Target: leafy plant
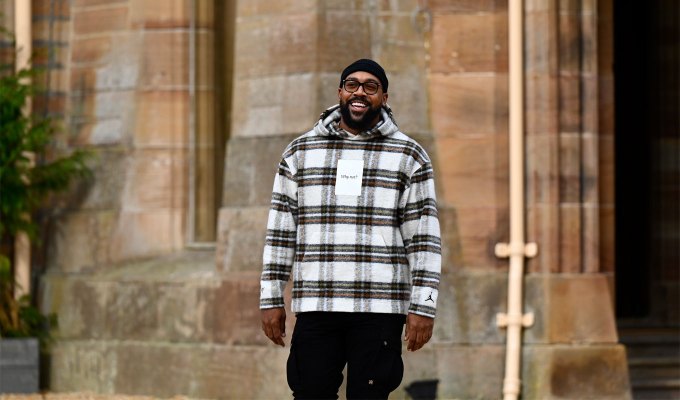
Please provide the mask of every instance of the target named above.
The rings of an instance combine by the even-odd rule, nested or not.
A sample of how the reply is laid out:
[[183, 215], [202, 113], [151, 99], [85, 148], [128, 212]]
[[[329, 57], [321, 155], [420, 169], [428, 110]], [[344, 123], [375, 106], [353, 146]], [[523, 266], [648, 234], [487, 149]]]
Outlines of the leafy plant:
[[50, 338], [50, 330], [57, 326], [57, 315], [53, 314], [46, 316], [40, 313], [38, 309], [32, 305], [30, 296], [25, 295], [18, 299], [16, 299], [13, 293], [15, 286], [10, 263], [7, 257], [0, 255], [0, 338], [5, 337], [37, 337], [43, 346], [49, 342]]
[[88, 153], [82, 150], [76, 150], [72, 154], [35, 165], [28, 154], [33, 154], [39, 159], [47, 159], [54, 130], [54, 123], [50, 118], [33, 115], [23, 116], [22, 109], [28, 99], [36, 90], [35, 86], [29, 82], [37, 73], [33, 70], [24, 70], [0, 77], [0, 238], [6, 234], [13, 236], [22, 231], [27, 233], [32, 239], [36, 238], [37, 226], [30, 216], [44, 201], [50, 194], [67, 190], [75, 178], [88, 176], [90, 171], [86, 164]]
[[[51, 154], [55, 124], [51, 118], [25, 114], [22, 110], [29, 99], [38, 90], [33, 83], [38, 72], [32, 69], [26, 69], [16, 72], [6, 66], [0, 70], [0, 244], [12, 243], [11, 238], [24, 231], [34, 241], [38, 240], [38, 225], [32, 216], [50, 195], [68, 190], [75, 179], [90, 176], [91, 172], [86, 163], [90, 153], [79, 149], [66, 156]], [[29, 295], [15, 300], [16, 285], [11, 265], [12, 244], [0, 248], [0, 337], [19, 337], [32, 336], [44, 339], [49, 333], [49, 329], [56, 321], [56, 316], [44, 317], [33, 304]]]

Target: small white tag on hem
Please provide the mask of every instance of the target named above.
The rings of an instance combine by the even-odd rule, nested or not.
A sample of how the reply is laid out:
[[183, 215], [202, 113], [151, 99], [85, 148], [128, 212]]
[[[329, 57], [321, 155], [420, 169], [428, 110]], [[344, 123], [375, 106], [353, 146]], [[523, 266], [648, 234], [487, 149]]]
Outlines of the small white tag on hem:
[[335, 195], [342, 195], [359, 196], [361, 193], [363, 174], [363, 168], [364, 160], [338, 160], [335, 190]]

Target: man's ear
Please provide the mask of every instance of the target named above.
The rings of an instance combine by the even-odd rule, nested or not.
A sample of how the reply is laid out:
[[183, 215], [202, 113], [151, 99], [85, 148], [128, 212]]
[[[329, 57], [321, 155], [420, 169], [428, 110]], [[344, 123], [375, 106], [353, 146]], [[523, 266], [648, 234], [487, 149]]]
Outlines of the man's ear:
[[338, 89], [338, 99], [341, 99], [341, 95], [342, 89], [340, 86]]
[[388, 94], [389, 93], [383, 93], [382, 105], [386, 105], [387, 104]]

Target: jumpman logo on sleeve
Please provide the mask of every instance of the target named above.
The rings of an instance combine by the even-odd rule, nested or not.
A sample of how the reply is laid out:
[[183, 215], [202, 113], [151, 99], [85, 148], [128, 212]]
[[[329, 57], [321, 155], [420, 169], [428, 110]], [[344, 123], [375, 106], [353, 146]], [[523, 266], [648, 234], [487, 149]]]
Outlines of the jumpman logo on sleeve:
[[434, 304], [434, 301], [432, 297], [432, 291], [429, 296], [425, 301], [432, 301]]

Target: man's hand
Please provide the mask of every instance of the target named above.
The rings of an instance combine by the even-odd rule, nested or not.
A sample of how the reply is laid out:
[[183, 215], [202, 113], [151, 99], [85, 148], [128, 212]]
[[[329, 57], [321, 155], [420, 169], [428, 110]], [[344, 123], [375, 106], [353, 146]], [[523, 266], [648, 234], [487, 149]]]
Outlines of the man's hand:
[[408, 313], [406, 320], [405, 336], [404, 340], [408, 342], [407, 347], [407, 351], [416, 351], [423, 347], [430, 339], [432, 335], [434, 320], [433, 318], [426, 317], [411, 313]]
[[285, 330], [285, 324], [286, 316], [285, 309], [281, 307], [275, 308], [261, 310], [262, 324], [262, 328], [266, 336], [274, 343], [281, 346], [285, 346], [283, 339], [286, 335]]

